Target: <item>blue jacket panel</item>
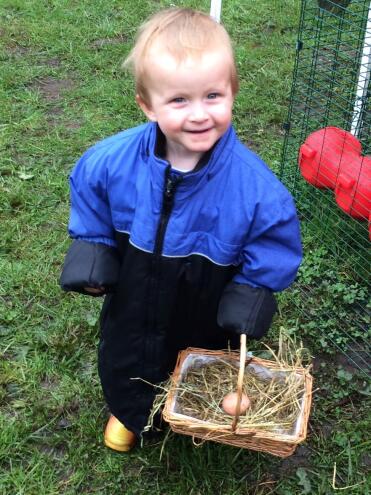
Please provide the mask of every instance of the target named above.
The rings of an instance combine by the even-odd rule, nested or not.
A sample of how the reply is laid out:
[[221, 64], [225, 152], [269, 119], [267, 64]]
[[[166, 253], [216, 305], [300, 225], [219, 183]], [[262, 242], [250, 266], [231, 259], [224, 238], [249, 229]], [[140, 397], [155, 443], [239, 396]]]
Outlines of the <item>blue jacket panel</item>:
[[[173, 170], [173, 175], [182, 175], [183, 179], [177, 187], [174, 205], [165, 234], [162, 255], [166, 257], [184, 257], [195, 254], [208, 258], [215, 264], [225, 266], [231, 265], [238, 266], [239, 270], [234, 279], [237, 283], [279, 291], [285, 288], [294, 280], [302, 255], [298, 220], [292, 198], [285, 188], [259, 157], [245, 147], [238, 139], [231, 126], [215, 147], [207, 164], [197, 171], [185, 173]], [[142, 251], [153, 252], [155, 239], [162, 206], [165, 172], [169, 164], [154, 154], [157, 128], [153, 122], [120, 133], [102, 141], [87, 151], [76, 165], [70, 177], [71, 193], [71, 212], [69, 231], [72, 238], [116, 246], [116, 231], [130, 234], [130, 243]]]

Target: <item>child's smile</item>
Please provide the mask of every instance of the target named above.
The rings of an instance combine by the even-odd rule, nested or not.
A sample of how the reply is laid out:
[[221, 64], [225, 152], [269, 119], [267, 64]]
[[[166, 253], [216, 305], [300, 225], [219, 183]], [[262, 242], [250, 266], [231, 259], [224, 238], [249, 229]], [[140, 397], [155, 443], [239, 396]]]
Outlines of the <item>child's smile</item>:
[[150, 102], [146, 103], [138, 96], [138, 102], [150, 120], [156, 121], [166, 137], [167, 147], [167, 158], [174, 167], [190, 171], [196, 164], [204, 152], [208, 151], [224, 133], [230, 125], [234, 98], [231, 82], [231, 62], [229, 53], [222, 48], [204, 53], [198, 58], [189, 58], [179, 63], [167, 52], [163, 51], [157, 52], [153, 57], [148, 85]]

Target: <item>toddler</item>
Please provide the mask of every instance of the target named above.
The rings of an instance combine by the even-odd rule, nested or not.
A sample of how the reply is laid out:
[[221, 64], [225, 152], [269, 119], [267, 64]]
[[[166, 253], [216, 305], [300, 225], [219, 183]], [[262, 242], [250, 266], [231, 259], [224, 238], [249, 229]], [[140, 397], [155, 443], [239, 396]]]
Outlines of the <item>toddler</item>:
[[69, 233], [74, 240], [67, 254], [61, 278], [62, 288], [96, 296], [105, 295], [101, 316], [101, 337], [99, 346], [98, 367], [103, 390], [111, 415], [105, 433], [105, 445], [119, 451], [129, 451], [145, 427], [154, 396], [152, 385], [165, 380], [174, 367], [178, 351], [189, 346], [217, 349], [238, 346], [241, 332], [252, 338], [261, 338], [267, 332], [276, 309], [274, 292], [283, 290], [294, 280], [302, 255], [298, 220], [291, 196], [262, 160], [239, 141], [231, 124], [233, 103], [238, 89], [238, 80], [231, 42], [224, 28], [207, 15], [191, 9], [172, 8], [157, 13], [141, 27], [136, 43], [125, 64], [133, 70], [136, 86], [136, 101], [150, 122], [103, 140], [87, 151], [77, 163], [70, 177], [71, 203]]

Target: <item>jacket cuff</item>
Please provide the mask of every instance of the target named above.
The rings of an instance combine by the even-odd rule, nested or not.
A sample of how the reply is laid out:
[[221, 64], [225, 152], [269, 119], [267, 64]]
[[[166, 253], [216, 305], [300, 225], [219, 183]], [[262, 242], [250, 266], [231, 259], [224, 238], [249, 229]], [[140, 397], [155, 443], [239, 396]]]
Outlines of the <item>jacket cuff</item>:
[[[89, 287], [96, 288], [105, 287], [104, 293], [114, 292], [119, 280], [120, 261], [117, 249], [107, 245], [99, 243], [95, 243], [79, 240], [74, 240], [69, 249], [66, 256], [60, 279], [60, 284], [63, 290], [68, 291], [72, 291], [95, 296], [85, 291], [83, 287]], [[104, 294], [100, 293], [97, 296]]]
[[218, 325], [227, 330], [240, 334], [244, 333], [251, 338], [259, 339], [265, 335], [268, 331], [277, 308], [276, 300], [272, 292], [265, 288], [256, 288], [246, 285], [230, 282], [226, 287], [219, 303], [217, 318]]

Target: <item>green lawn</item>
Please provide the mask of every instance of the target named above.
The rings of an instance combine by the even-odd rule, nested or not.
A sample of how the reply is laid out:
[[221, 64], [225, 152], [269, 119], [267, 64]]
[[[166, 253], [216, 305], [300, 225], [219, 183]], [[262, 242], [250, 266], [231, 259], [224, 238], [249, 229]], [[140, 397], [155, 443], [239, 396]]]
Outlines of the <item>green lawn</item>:
[[[69, 242], [66, 230], [69, 210], [67, 177], [75, 161], [86, 148], [101, 138], [145, 121], [135, 104], [132, 79], [120, 71], [120, 65], [131, 46], [138, 24], [154, 11], [173, 3], [153, 0], [1, 0], [0, 5], [0, 219], [2, 231], [0, 245], [0, 495], [105, 494], [208, 495], [331, 494], [334, 468], [336, 462], [336, 488], [347, 488], [339, 493], [364, 495], [369, 492], [367, 473], [370, 467], [367, 383], [335, 348], [323, 353], [316, 342], [315, 326], [308, 331], [308, 344], [314, 357], [315, 394], [308, 439], [291, 458], [284, 460], [265, 454], [209, 443], [195, 448], [191, 438], [174, 435], [146, 441], [143, 446], [126, 455], [116, 454], [102, 446], [102, 434], [107, 415], [97, 375], [96, 354], [100, 300], [60, 292], [58, 284], [59, 273]], [[261, 155], [274, 170], [278, 170], [283, 134], [281, 127], [286, 115], [294, 57], [300, 0], [224, 0], [223, 19], [235, 42], [242, 89], [235, 105], [235, 125], [242, 140]], [[274, 346], [280, 325], [300, 336], [300, 328], [294, 325], [299, 311], [290, 301], [295, 292], [282, 297], [281, 313], [276, 319], [269, 343]], [[316, 249], [312, 246], [300, 277], [324, 278]], [[209, 1], [175, 1], [179, 5], [208, 9]], [[322, 321], [321, 332], [327, 331]]]

